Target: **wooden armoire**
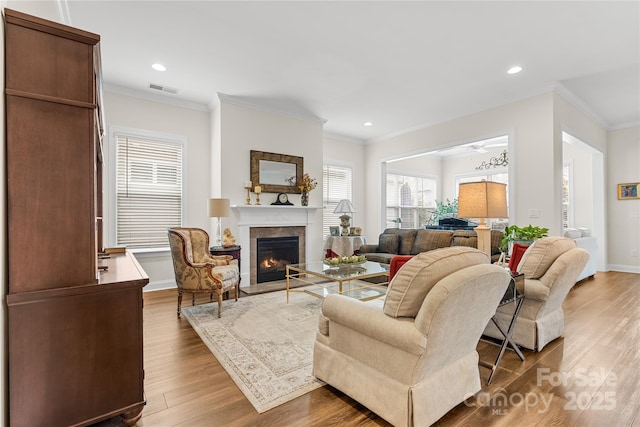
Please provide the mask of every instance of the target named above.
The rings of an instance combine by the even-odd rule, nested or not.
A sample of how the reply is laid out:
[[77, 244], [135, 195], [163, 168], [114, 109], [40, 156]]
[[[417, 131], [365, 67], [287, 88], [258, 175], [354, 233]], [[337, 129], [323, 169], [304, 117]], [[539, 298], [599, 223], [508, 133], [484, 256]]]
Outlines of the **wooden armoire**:
[[86, 425], [121, 414], [128, 424], [136, 423], [144, 405], [142, 339], [142, 289], [148, 282], [148, 276], [130, 253], [116, 254], [104, 259], [98, 255], [102, 248], [102, 139], [104, 132], [101, 115], [99, 35], [93, 34], [5, 8], [5, 99], [6, 119], [8, 315], [9, 417], [11, 426], [55, 426]]

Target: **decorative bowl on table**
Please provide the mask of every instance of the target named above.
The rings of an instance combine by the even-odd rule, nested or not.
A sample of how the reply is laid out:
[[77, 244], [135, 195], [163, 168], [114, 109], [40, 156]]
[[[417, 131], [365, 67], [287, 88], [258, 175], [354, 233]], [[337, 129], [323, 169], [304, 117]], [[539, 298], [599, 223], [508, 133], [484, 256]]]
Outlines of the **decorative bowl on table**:
[[362, 255], [353, 255], [346, 257], [339, 257], [325, 258], [323, 262], [327, 266], [341, 268], [351, 266], [363, 265], [366, 261], [366, 257]]

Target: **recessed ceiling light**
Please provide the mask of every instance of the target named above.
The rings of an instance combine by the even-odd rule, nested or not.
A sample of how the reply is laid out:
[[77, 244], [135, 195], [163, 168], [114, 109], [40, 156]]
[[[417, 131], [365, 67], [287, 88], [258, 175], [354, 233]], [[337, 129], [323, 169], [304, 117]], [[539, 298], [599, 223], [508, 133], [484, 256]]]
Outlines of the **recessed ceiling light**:
[[372, 126], [373, 124], [374, 123], [368, 121], [364, 123], [364, 126]]
[[152, 68], [157, 71], [166, 71], [166, 67], [163, 65], [159, 63], [156, 63], [152, 65]]
[[508, 69], [507, 73], [510, 74], [516, 74], [522, 71], [522, 68], [523, 67], [515, 65], [517, 66], [512, 66], [512, 67]]

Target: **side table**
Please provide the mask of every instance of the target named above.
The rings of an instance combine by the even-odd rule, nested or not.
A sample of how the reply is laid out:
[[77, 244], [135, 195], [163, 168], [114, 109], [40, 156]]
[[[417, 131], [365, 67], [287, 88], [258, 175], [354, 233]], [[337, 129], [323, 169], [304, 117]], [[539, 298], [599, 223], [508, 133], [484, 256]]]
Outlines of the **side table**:
[[350, 256], [357, 253], [359, 249], [365, 242], [364, 236], [328, 236], [325, 241], [324, 249], [326, 252], [326, 257], [345, 256]]
[[526, 358], [512, 338], [513, 328], [515, 324], [524, 299], [524, 274], [512, 274], [512, 279], [503, 297], [498, 306], [499, 307], [512, 303], [516, 304], [513, 316], [506, 330], [497, 321], [494, 315], [491, 320], [505, 338], [502, 341], [498, 355], [493, 365], [483, 361], [478, 362], [482, 366], [491, 369], [491, 373], [486, 384], [490, 384], [505, 351], [509, 345], [523, 362]]
[[[211, 246], [209, 249], [210, 254], [216, 256], [224, 255], [228, 255], [232, 256], [232, 258], [237, 260], [238, 270], [241, 271], [241, 246], [235, 245], [237, 246]], [[241, 282], [241, 276], [239, 280]]]

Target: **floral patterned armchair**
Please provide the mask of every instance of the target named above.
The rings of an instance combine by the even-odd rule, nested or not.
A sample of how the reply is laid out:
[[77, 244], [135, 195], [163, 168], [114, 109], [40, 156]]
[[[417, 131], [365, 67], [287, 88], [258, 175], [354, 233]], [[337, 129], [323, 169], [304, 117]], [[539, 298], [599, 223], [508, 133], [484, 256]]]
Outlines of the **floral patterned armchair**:
[[205, 230], [197, 228], [170, 228], [168, 233], [178, 293], [177, 317], [181, 315], [182, 293], [192, 293], [192, 305], [195, 305], [195, 293], [209, 293], [212, 300], [214, 292], [218, 297], [218, 317], [221, 317], [223, 293], [231, 290], [235, 290], [235, 298], [237, 302], [239, 289], [239, 275], [238, 266], [229, 264], [232, 257], [228, 255], [218, 256], [212, 256], [209, 252], [209, 237]]

